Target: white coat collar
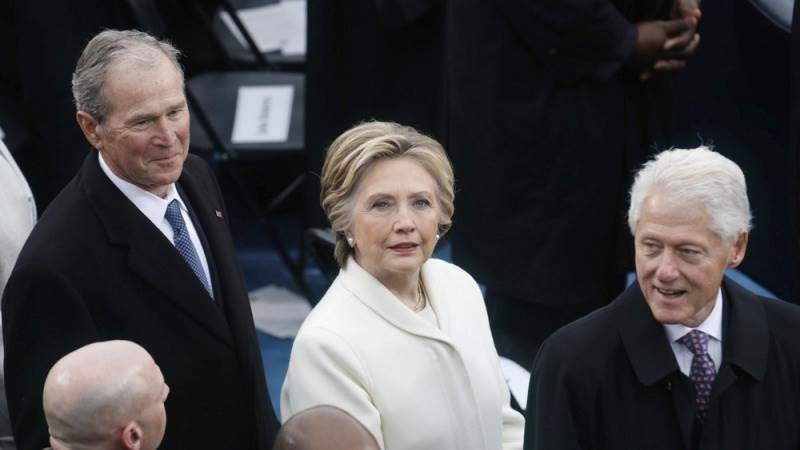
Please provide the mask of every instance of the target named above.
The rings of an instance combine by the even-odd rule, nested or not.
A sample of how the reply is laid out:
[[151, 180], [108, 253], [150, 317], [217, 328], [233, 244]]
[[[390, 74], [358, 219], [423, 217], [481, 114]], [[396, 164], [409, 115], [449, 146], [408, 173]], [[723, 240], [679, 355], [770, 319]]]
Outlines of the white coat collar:
[[427, 299], [436, 314], [441, 329], [437, 328], [432, 324], [409, 309], [392, 293], [386, 287], [359, 265], [351, 256], [339, 274], [338, 279], [346, 290], [350, 292], [356, 299], [368, 307], [385, 320], [400, 329], [413, 334], [442, 341], [453, 345], [446, 333], [448, 329], [449, 317], [447, 309], [443, 301], [445, 293], [446, 286], [441, 286], [442, 279], [436, 276], [435, 261], [429, 260], [422, 266], [421, 275], [426, 287]]

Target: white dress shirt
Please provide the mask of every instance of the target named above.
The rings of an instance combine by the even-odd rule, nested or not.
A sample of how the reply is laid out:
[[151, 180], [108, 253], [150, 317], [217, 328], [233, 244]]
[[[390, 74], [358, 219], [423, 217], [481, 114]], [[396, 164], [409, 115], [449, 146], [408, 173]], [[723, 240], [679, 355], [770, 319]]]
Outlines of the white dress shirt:
[[178, 194], [177, 189], [174, 183], [170, 184], [165, 198], [159, 197], [117, 176], [111, 170], [98, 151], [98, 157], [101, 168], [113, 183], [136, 207], [141, 213], [147, 217], [166, 238], [174, 245], [174, 231], [165, 216], [167, 208], [173, 199], [178, 199], [180, 210], [192, 243], [200, 260], [206, 279], [212, 282], [205, 253], [193, 223], [188, 213], [188, 209]]
[[693, 357], [693, 353], [683, 344], [678, 340], [692, 330], [696, 329], [705, 333], [709, 336], [708, 345], [708, 353], [715, 365], [716, 372], [718, 372], [721, 364], [722, 354], [722, 322], [723, 306], [721, 290], [719, 290], [716, 298], [714, 307], [708, 317], [697, 328], [692, 328], [678, 324], [667, 324], [663, 325], [668, 339], [681, 371], [684, 375], [689, 376]]

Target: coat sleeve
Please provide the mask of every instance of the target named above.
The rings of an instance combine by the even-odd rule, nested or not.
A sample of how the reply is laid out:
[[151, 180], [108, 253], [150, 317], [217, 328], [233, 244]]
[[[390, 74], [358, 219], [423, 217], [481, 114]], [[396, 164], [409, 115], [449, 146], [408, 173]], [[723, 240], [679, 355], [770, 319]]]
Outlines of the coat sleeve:
[[384, 448], [381, 426], [380, 414], [371, 399], [372, 384], [365, 365], [346, 340], [330, 330], [318, 327], [306, 327], [301, 330], [293, 345], [288, 369], [281, 394], [281, 420], [285, 422], [293, 415], [316, 406], [326, 405], [337, 407], [345, 411], [357, 420], [371, 433], [382, 449]]
[[543, 64], [555, 73], [560, 79], [606, 81], [614, 76], [631, 57], [635, 48], [637, 36], [636, 26], [627, 19], [610, 0], [496, 0], [502, 15], [514, 32]]
[[3, 336], [5, 344], [5, 358], [6, 392], [13, 433], [18, 450], [40, 449], [48, 445], [48, 430], [42, 406], [42, 391], [46, 377], [52, 365], [65, 354], [98, 339], [95, 327], [80, 295], [65, 278], [46, 269], [28, 266], [17, 268], [11, 277], [4, 293], [2, 304], [3, 326]]
[[574, 362], [578, 359], [574, 354], [574, 348], [561, 342], [554, 342], [557, 335], [543, 342], [535, 361], [529, 387], [526, 415], [525, 444], [524, 450], [587, 450], [599, 448], [595, 446], [593, 436], [597, 427], [593, 422], [593, 404], [595, 400], [594, 390], [589, 387], [592, 383], [592, 376], [582, 369]]

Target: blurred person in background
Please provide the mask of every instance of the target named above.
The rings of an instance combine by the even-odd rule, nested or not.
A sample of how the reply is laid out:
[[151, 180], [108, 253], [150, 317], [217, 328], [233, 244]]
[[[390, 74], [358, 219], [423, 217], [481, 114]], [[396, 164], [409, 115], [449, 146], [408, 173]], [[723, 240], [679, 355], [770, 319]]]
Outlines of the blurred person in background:
[[446, 27], [447, 144], [457, 176], [457, 191], [468, 200], [460, 205], [452, 237], [453, 259], [486, 286], [486, 300], [498, 350], [528, 368], [541, 341], [559, 327], [604, 304], [620, 290], [631, 267], [630, 244], [624, 225], [625, 192], [632, 174], [656, 145], [669, 146], [671, 127], [671, 72], [682, 69], [699, 44], [698, 23], [700, 12], [695, 0], [461, 0], [447, 2]]
[[[7, 281], [15, 264], [18, 255], [22, 247], [36, 222], [37, 214], [36, 205], [28, 183], [15, 162], [4, 142], [0, 139], [0, 203], [3, 209], [3, 213], [0, 217], [0, 298], [1, 298]], [[4, 348], [0, 340], [0, 450], [15, 448], [14, 446], [4, 387], [5, 381], [3, 368]], [[3, 324], [0, 320], [0, 330]]]

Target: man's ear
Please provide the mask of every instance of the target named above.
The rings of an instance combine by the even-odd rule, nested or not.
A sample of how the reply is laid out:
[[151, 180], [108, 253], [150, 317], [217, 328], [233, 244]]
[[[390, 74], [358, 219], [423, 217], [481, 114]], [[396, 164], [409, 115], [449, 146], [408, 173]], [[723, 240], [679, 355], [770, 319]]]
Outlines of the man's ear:
[[76, 114], [76, 119], [84, 135], [91, 145], [98, 150], [102, 150], [103, 143], [98, 133], [99, 122], [89, 114], [83, 111], [78, 111]]
[[749, 237], [749, 233], [744, 231], [739, 234], [732, 247], [732, 252], [728, 267], [731, 268], [737, 267], [742, 261], [745, 255]]
[[142, 443], [142, 439], [143, 437], [141, 427], [135, 421], [129, 423], [124, 427], [121, 438], [124, 445], [126, 449], [133, 450], [140, 450]]

